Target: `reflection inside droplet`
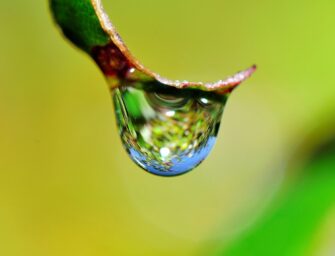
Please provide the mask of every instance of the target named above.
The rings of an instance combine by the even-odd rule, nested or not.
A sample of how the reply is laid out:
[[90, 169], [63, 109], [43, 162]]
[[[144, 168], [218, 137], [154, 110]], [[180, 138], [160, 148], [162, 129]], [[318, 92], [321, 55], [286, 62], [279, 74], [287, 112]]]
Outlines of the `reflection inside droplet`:
[[172, 88], [168, 88], [156, 82], [148, 82], [146, 83], [126, 84], [114, 90], [113, 91], [113, 96], [120, 136], [124, 146], [131, 158], [142, 168], [151, 173], [162, 176], [176, 176], [187, 172], [193, 169], [201, 163], [208, 155], [214, 145], [219, 127], [223, 110], [227, 97], [213, 93], [209, 93], [196, 90], [180, 90]]

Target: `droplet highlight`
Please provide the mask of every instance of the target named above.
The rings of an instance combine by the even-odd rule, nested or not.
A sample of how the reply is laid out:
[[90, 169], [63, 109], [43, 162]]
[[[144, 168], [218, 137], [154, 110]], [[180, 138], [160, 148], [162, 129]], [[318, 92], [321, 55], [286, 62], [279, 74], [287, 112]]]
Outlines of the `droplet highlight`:
[[134, 162], [145, 170], [153, 174], [161, 176], [176, 176], [189, 172], [200, 164], [209, 154], [215, 143], [219, 128], [224, 107], [228, 96], [196, 90], [183, 90], [167, 87], [156, 81], [151, 82], [138, 83], [131, 83], [125, 84], [117, 88], [112, 91], [119, 131], [122, 142], [126, 150]]

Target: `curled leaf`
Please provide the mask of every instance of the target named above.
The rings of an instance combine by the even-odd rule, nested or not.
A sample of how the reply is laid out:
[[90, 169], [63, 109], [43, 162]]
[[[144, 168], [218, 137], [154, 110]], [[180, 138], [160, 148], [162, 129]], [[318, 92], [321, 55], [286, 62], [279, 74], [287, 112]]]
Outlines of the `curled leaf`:
[[143, 66], [130, 52], [120, 37], [105, 11], [102, 4], [101, 0], [50, 0], [51, 5], [51, 9], [57, 22], [63, 31], [64, 35], [80, 48], [89, 53], [95, 60], [110, 83], [111, 88], [115, 88], [120, 86], [122, 81], [138, 82], [156, 81], [161, 84], [174, 87], [180, 89], [196, 89], [204, 91], [214, 91], [218, 93], [223, 94], [231, 92], [235, 87], [248, 78], [255, 72], [256, 66], [251, 67], [225, 79], [210, 83], [182, 81], [175, 81], [165, 78]]

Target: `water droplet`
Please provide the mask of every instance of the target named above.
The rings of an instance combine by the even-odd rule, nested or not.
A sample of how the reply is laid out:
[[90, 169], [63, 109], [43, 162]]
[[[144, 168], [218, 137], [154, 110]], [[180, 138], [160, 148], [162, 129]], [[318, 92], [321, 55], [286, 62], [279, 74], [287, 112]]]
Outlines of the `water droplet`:
[[214, 145], [220, 124], [223, 111], [227, 96], [195, 90], [181, 90], [170, 87], [166, 87], [158, 82], [125, 84], [117, 88], [112, 91], [115, 107], [120, 136], [124, 146], [131, 158], [142, 168], [151, 173], [162, 176], [174, 176], [183, 174], [193, 169], [197, 166], [207, 157]]

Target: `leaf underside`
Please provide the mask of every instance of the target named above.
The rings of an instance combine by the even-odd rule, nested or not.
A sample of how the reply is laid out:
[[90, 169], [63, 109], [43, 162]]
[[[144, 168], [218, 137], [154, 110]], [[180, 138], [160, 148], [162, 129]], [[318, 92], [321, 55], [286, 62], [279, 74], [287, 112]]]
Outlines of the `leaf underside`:
[[[222, 94], [230, 93], [234, 89], [242, 82], [248, 78], [257, 70], [255, 65], [226, 79], [210, 83], [182, 81], [175, 81], [164, 78], [143, 66], [130, 52], [113, 26], [103, 8], [101, 0], [50, 0], [51, 9], [54, 15], [55, 20], [61, 28], [65, 36], [78, 47], [91, 55], [97, 63], [106, 77], [113, 78], [108, 80], [113, 82], [112, 88], [122, 84], [114, 81], [137, 81], [141, 82], [149, 80], [156, 80], [161, 84], [174, 87], [178, 89], [196, 89], [206, 91], [212, 91]], [[119, 62], [121, 66], [116, 66]]]
[[110, 40], [109, 36], [105, 32], [102, 28], [99, 20], [97, 16], [90, 0], [50, 0], [50, 6], [56, 22], [58, 23], [66, 37], [77, 46], [90, 54], [93, 47], [106, 45]]

